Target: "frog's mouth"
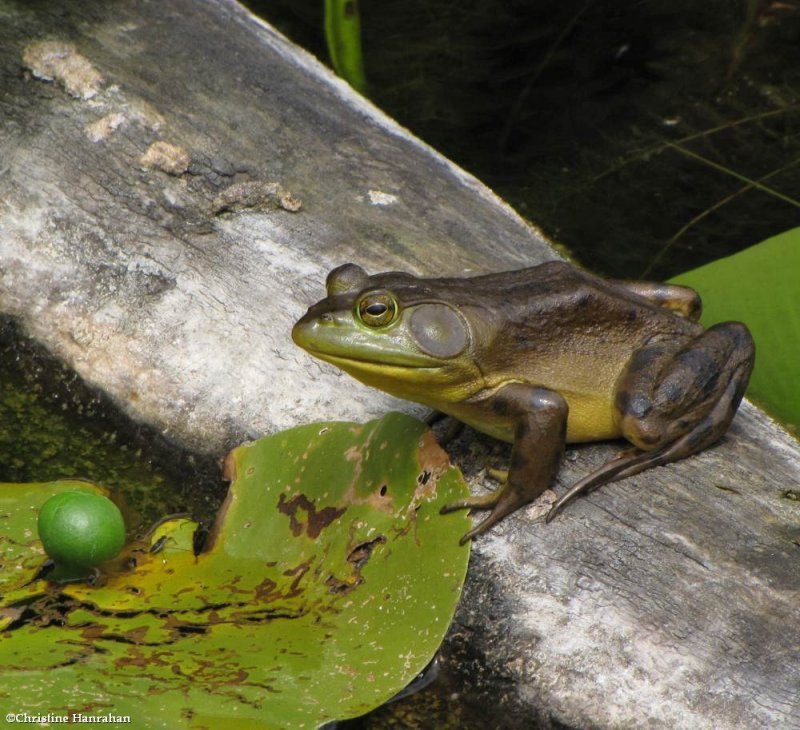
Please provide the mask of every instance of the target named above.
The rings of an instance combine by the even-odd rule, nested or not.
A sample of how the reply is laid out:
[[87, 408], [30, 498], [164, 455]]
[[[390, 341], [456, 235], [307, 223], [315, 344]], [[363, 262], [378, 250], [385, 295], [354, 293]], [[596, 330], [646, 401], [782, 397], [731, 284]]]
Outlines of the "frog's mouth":
[[417, 370], [429, 370], [441, 368], [444, 363], [439, 359], [393, 342], [388, 338], [359, 337], [357, 332], [354, 336], [344, 336], [333, 327], [320, 327], [314, 322], [307, 323], [302, 320], [292, 329], [292, 337], [295, 343], [313, 356], [331, 363], [348, 372], [354, 369], [389, 373], [393, 368], [399, 372]]
[[443, 396], [448, 388], [454, 387], [454, 380], [447, 367], [447, 363], [424, 364], [388, 362], [384, 359], [378, 362], [350, 357], [341, 357], [327, 353], [318, 353], [308, 350], [311, 354], [339, 368], [355, 379], [369, 386], [403, 399], [419, 402], [432, 407], [431, 400], [435, 394]]
[[348, 372], [354, 370], [373, 372], [377, 374], [381, 373], [390, 377], [393, 372], [401, 373], [418, 372], [434, 372], [440, 370], [443, 364], [435, 360], [423, 356], [403, 355], [396, 360], [383, 353], [383, 358], [378, 360], [350, 355], [344, 356], [334, 355], [330, 353], [309, 348], [305, 348], [312, 356], [330, 363]]

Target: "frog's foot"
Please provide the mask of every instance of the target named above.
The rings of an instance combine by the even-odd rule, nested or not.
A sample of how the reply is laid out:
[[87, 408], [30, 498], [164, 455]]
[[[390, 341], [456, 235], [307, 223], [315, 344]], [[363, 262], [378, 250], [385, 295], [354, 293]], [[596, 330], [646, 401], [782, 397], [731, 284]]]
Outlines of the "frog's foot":
[[489, 477], [500, 482], [500, 487], [484, 495], [470, 497], [452, 502], [441, 508], [440, 513], [444, 514], [463, 509], [468, 509], [472, 511], [492, 510], [491, 514], [482, 522], [463, 536], [460, 541], [462, 545], [473, 538], [487, 531], [505, 517], [530, 501], [526, 497], [514, 496], [508, 493], [514, 491], [507, 486], [508, 470], [487, 467], [486, 472]]
[[549, 523], [567, 504], [582, 494], [587, 493], [605, 484], [622, 478], [636, 472], [627, 470], [641, 464], [641, 468], [635, 470], [640, 471], [654, 465], [653, 461], [660, 455], [654, 452], [643, 452], [637, 449], [630, 449], [622, 452], [615, 458], [580, 480], [555, 502], [545, 517], [545, 522]]
[[617, 399], [623, 435], [640, 448], [623, 453], [581, 480], [555, 503], [546, 517], [548, 522], [569, 502], [579, 495], [613, 481], [628, 477], [655, 466], [671, 463], [707, 448], [721, 439], [733, 418], [745, 390], [753, 364], [754, 352], [752, 340], [748, 330], [741, 323], [729, 322], [716, 325], [688, 344], [672, 353], [659, 342], [637, 354], [622, 379]]
[[507, 484], [505, 484], [499, 488], [485, 495], [472, 497], [450, 503], [444, 506], [440, 512], [444, 514], [461, 509], [480, 510], [492, 510], [487, 518], [482, 521], [460, 539], [459, 544], [463, 544], [480, 535], [485, 533], [505, 517], [532, 501]]

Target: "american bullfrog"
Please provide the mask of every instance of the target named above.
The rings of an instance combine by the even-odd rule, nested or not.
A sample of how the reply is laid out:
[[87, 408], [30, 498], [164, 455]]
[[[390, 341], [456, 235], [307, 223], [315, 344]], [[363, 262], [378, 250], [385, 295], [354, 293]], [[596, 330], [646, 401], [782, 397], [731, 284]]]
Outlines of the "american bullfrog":
[[725, 322], [706, 329], [698, 323], [701, 298], [690, 288], [665, 284], [602, 279], [558, 260], [527, 269], [466, 278], [420, 278], [400, 271], [370, 275], [353, 263], [332, 270], [326, 280], [327, 297], [312, 306], [293, 328], [293, 340], [312, 355], [333, 364], [365, 383], [402, 398], [421, 403], [513, 445], [509, 468], [501, 486], [493, 492], [448, 504], [443, 511], [461, 509], [490, 510], [489, 516], [463, 537], [462, 542], [481, 534], [512, 512], [535, 499], [553, 483], [566, 443], [625, 438], [634, 446], [581, 480], [552, 506], [548, 520], [576, 495], [615, 480], [689, 456], [717, 442], [726, 431], [745, 391], [754, 361], [754, 345], [748, 329], [740, 322]]

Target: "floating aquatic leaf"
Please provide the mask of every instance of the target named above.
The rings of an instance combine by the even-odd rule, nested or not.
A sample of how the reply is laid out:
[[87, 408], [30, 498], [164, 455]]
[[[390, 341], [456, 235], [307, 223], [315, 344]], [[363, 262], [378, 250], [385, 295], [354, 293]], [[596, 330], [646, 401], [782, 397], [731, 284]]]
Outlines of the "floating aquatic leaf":
[[795, 228], [735, 254], [676, 277], [673, 281], [696, 288], [702, 295], [704, 312], [702, 320], [706, 325], [725, 320], [741, 320], [749, 326], [756, 344], [756, 363], [747, 394], [797, 431], [800, 427], [800, 390], [797, 386], [800, 375], [800, 308], [797, 304], [798, 285], [800, 268], [800, 228]]
[[[195, 524], [183, 518], [161, 524], [145, 543], [129, 545], [101, 585], [46, 586], [41, 580], [25, 588], [25, 615], [9, 621], [0, 633], [0, 694], [6, 707], [24, 696], [26, 712], [129, 716], [137, 726], [152, 728], [313, 728], [331, 720], [357, 716], [386, 701], [416, 675], [435, 653], [451, 620], [466, 571], [468, 549], [457, 542], [469, 525], [466, 515], [439, 516], [440, 506], [467, 493], [464, 483], [424, 425], [404, 415], [392, 414], [365, 425], [338, 423], [299, 427], [238, 448], [228, 457], [227, 468], [233, 481], [205, 552], [195, 556], [192, 546]], [[26, 565], [24, 580], [31, 581], [43, 556], [34, 536], [28, 536], [15, 555]], [[10, 563], [5, 559], [0, 586], [14, 589], [0, 600], [4, 612], [19, 610], [20, 581], [9, 578]], [[11, 518], [18, 535], [35, 528], [35, 508]], [[27, 492], [28, 486], [6, 485], [0, 492], [8, 502], [10, 492]]]

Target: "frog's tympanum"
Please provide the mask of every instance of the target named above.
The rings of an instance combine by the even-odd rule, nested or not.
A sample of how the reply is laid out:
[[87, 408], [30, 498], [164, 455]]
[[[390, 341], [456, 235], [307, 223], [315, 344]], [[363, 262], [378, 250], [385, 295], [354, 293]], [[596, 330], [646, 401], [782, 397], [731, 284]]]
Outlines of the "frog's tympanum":
[[700, 297], [690, 288], [653, 283], [603, 280], [562, 262], [550, 262], [528, 269], [468, 278], [421, 278], [398, 272], [369, 275], [357, 265], [347, 264], [334, 269], [327, 278], [327, 297], [311, 307], [293, 328], [293, 341], [313, 355], [337, 366], [364, 383], [443, 412], [483, 432], [514, 445], [505, 482], [493, 493], [452, 503], [444, 511], [466, 508], [492, 510], [487, 518], [463, 537], [465, 541], [486, 531], [505, 516], [533, 500], [552, 484], [566, 443], [625, 438], [635, 446], [581, 480], [552, 506], [548, 519], [579, 493], [691, 455], [717, 442], [728, 428], [744, 392], [754, 363], [754, 345], [748, 329], [741, 323], [727, 322], [705, 329], [699, 323]]

